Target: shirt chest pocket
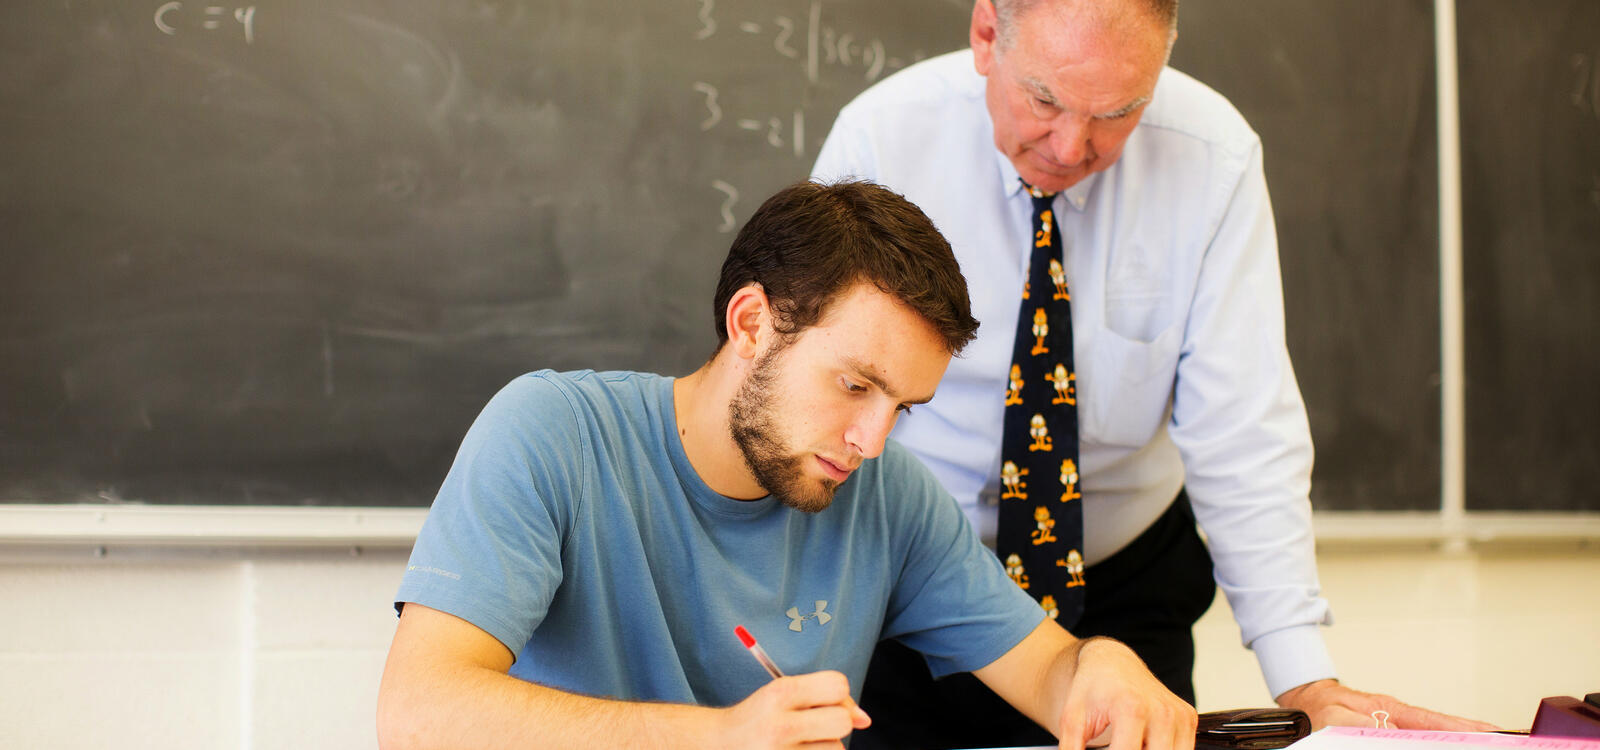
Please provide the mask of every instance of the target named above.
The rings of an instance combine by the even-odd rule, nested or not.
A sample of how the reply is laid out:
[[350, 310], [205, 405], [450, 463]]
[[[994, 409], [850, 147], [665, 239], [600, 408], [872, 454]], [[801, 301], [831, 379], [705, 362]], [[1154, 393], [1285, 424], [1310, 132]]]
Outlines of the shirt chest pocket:
[[1084, 419], [1084, 438], [1095, 443], [1139, 448], [1149, 442], [1166, 418], [1174, 384], [1181, 329], [1180, 325], [1172, 325], [1150, 342], [1130, 339], [1105, 328], [1099, 331], [1092, 350], [1092, 371], [1085, 372], [1080, 391], [1080, 413]]

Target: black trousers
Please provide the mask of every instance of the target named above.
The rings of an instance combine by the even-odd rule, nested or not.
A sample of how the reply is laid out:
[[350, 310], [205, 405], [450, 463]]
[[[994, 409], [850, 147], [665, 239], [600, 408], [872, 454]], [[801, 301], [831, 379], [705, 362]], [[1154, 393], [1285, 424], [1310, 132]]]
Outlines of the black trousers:
[[[1071, 631], [1080, 638], [1105, 634], [1130, 646], [1169, 689], [1192, 704], [1195, 700], [1192, 676], [1195, 655], [1192, 626], [1209, 607], [1216, 595], [1210, 556], [1195, 529], [1195, 520], [1185, 493], [1180, 492], [1173, 504], [1153, 525], [1121, 551], [1086, 570], [1087, 587], [1084, 616]], [[1008, 705], [968, 672], [933, 680], [921, 655], [895, 641], [883, 641], [877, 647], [864, 682], [861, 706], [873, 719], [872, 727], [852, 735], [850, 746], [855, 750], [994, 747], [1056, 744], [1054, 736]]]

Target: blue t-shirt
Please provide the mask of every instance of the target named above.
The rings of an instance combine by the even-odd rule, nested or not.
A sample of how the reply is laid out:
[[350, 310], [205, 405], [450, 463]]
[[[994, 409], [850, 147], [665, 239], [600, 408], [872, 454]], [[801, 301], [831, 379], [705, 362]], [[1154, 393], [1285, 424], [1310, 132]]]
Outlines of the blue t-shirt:
[[877, 640], [895, 637], [924, 653], [936, 675], [982, 668], [1018, 643], [1043, 619], [1043, 611], [1007, 578], [994, 555], [981, 545], [953, 500], [915, 459], [892, 441], [841, 485], [830, 508], [815, 514], [791, 510], [772, 498], [738, 501], [714, 493], [693, 470], [678, 436], [670, 378], [647, 374], [541, 371], [516, 379], [492, 399], [467, 435], [418, 538], [397, 597], [461, 617], [494, 636], [516, 655], [512, 676], [581, 694], [723, 706], [738, 702], [771, 679], [738, 641], [733, 628], [744, 624], [786, 674], [832, 669], [845, 673], [857, 694]]

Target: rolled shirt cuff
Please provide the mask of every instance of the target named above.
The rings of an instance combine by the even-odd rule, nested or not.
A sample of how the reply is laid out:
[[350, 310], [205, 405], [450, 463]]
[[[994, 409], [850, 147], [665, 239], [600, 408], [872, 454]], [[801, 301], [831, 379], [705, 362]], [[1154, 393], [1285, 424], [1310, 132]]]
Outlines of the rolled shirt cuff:
[[1336, 673], [1318, 625], [1308, 624], [1280, 629], [1262, 635], [1249, 645], [1256, 655], [1270, 693], [1274, 699], [1292, 688], [1318, 680], [1336, 678]]

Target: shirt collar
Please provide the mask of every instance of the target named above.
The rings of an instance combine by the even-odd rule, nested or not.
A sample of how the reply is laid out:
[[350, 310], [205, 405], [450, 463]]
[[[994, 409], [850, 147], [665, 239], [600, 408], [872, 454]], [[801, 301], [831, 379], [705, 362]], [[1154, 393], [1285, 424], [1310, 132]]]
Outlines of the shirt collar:
[[[1102, 173], [1096, 172], [1064, 191], [1068, 205], [1077, 210], [1082, 211]], [[1004, 154], [997, 149], [993, 153], [1003, 178], [1001, 184], [1005, 186], [1007, 199], [1013, 198], [1023, 191], [1020, 177], [1014, 166]]]

